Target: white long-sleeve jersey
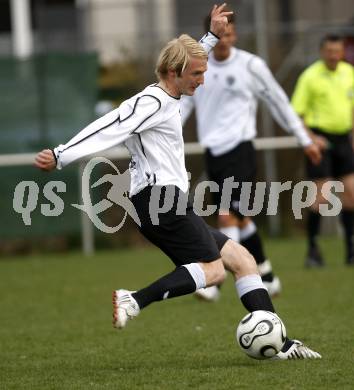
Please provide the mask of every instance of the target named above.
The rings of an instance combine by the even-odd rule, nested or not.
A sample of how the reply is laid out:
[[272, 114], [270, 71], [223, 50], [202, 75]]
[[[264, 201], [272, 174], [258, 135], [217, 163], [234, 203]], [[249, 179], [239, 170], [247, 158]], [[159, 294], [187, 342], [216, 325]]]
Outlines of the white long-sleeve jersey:
[[[131, 155], [131, 161], [129, 167], [131, 177], [130, 196], [134, 195], [148, 185], [175, 185], [185, 193], [188, 189], [188, 178], [185, 166], [184, 149], [180, 111], [180, 99], [171, 96], [155, 84], [147, 87], [142, 91], [124, 102], [116, 109], [90, 124], [64, 145], [60, 145], [53, 150], [57, 160], [57, 168], [59, 169], [85, 156], [95, 153], [123, 144], [127, 147]], [[218, 40], [215, 36], [209, 33], [204, 36], [200, 42], [204, 48], [208, 52], [214, 47]]]
[[230, 57], [223, 61], [218, 61], [214, 58], [213, 53], [210, 54], [204, 84], [198, 88], [193, 96], [183, 96], [181, 100], [181, 111], [183, 125], [193, 109], [196, 108], [197, 130], [199, 142], [210, 150], [212, 154], [216, 156], [226, 153], [236, 147], [239, 143], [253, 139], [257, 135], [256, 124], [256, 116], [258, 100], [263, 100], [270, 110], [272, 115], [282, 128], [295, 135], [303, 147], [312, 143], [300, 119], [292, 108], [285, 93], [273, 76], [267, 65], [260, 57], [239, 49], [232, 48]]

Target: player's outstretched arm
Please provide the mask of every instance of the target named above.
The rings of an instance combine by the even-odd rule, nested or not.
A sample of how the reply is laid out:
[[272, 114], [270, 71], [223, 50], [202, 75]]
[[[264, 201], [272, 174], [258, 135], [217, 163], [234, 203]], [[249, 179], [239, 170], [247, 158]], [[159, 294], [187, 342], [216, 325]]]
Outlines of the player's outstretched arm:
[[228, 21], [227, 16], [233, 14], [233, 11], [225, 11], [226, 3], [223, 3], [223, 4], [219, 6], [215, 5], [214, 6], [211, 12], [211, 16], [210, 31], [218, 37], [222, 37], [225, 31]]

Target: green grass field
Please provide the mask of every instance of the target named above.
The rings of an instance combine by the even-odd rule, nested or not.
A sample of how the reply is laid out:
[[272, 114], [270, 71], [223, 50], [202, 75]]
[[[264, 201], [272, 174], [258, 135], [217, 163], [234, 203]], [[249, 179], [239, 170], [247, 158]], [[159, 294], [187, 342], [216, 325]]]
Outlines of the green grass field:
[[154, 304], [147, 309], [122, 332], [111, 327], [111, 290], [121, 288], [138, 289], [173, 268], [162, 253], [152, 248], [136, 250], [101, 252], [92, 258], [84, 258], [80, 253], [43, 255], [30, 257], [7, 258], [0, 261], [0, 389], [147, 389], [151, 390], [218, 389], [354, 389], [354, 268], [344, 267], [341, 241], [334, 239], [324, 239], [321, 244], [327, 259], [327, 267], [320, 270], [303, 270], [304, 240], [267, 240], [266, 249], [283, 284], [283, 292], [274, 302], [278, 312], [285, 322], [289, 336], [301, 339], [324, 355], [321, 361], [296, 361], [276, 362], [251, 360], [236, 347], [234, 335], [237, 323], [247, 313], [236, 297], [231, 276], [223, 287], [221, 300], [215, 304], [202, 303], [190, 296]]

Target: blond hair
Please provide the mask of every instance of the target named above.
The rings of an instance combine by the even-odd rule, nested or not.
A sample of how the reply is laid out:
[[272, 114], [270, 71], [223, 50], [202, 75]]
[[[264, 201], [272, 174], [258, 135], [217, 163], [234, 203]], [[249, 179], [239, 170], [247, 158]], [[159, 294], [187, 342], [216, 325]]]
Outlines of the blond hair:
[[180, 36], [170, 41], [161, 51], [156, 64], [155, 73], [159, 79], [163, 79], [166, 77], [169, 70], [174, 70], [179, 77], [187, 66], [189, 61], [190, 57], [195, 57], [207, 59], [208, 54], [198, 42], [185, 33]]

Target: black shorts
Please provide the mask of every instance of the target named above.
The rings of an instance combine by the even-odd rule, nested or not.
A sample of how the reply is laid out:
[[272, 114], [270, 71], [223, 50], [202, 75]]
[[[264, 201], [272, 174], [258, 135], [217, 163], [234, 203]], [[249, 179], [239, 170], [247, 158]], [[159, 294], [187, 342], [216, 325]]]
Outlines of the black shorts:
[[352, 147], [351, 137], [350, 132], [342, 135], [332, 135], [315, 128], [310, 129], [316, 134], [325, 137], [329, 143], [329, 148], [323, 151], [323, 157], [319, 165], [314, 165], [307, 157], [306, 162], [307, 174], [310, 179], [333, 178], [339, 178], [354, 172], [354, 153]]
[[[186, 196], [176, 186], [158, 187], [158, 186], [152, 187], [150, 186], [145, 188], [137, 194], [131, 197], [133, 203], [141, 222], [140, 231], [146, 238], [158, 247], [178, 266], [185, 264], [197, 262], [211, 262], [220, 258], [220, 251], [228, 239], [224, 234], [206, 224], [202, 218], [194, 213], [192, 206], [188, 203], [185, 211], [185, 215], [178, 215], [177, 210], [177, 204], [179, 196]], [[151, 189], [158, 188], [161, 190], [158, 201], [162, 206], [165, 198], [166, 188], [172, 189], [174, 194], [173, 207], [168, 211], [158, 215], [159, 223], [154, 225], [149, 210], [149, 205], [151, 196], [155, 196], [156, 192]]]
[[252, 183], [252, 190], [249, 208], [251, 207], [253, 200], [255, 187], [256, 171], [257, 167], [256, 160], [256, 151], [253, 145], [252, 141], [245, 141], [236, 146], [235, 148], [228, 152], [219, 156], [213, 156], [209, 150], [207, 150], [205, 156], [207, 172], [210, 180], [215, 182], [219, 185], [220, 191], [218, 192], [213, 192], [214, 201], [219, 209], [224, 180], [233, 176], [233, 182], [238, 182], [241, 184], [232, 191], [230, 210], [238, 214], [239, 210], [239, 203], [241, 194], [242, 182], [248, 182]]

